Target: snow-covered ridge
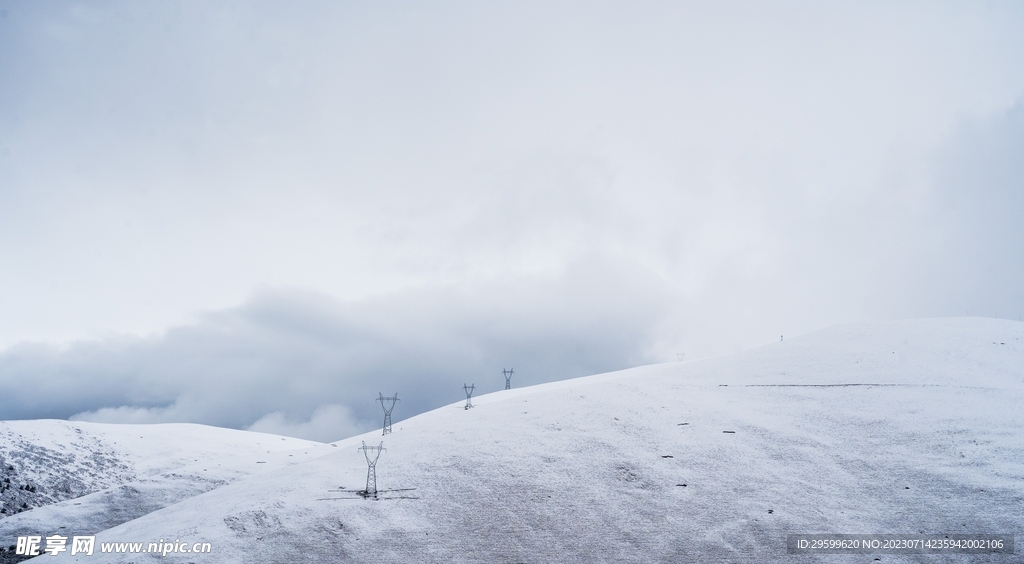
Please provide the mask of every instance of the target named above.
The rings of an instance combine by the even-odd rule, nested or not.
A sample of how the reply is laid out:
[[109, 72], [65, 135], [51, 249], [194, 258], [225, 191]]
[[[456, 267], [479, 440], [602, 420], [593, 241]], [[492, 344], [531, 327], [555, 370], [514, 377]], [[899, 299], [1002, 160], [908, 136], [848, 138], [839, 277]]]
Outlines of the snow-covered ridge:
[[295, 460], [295, 452], [323, 452], [323, 444], [294, 438], [190, 424], [120, 425], [55, 420], [0, 421], [0, 503], [0, 534], [8, 548], [7, 539], [53, 525], [80, 530], [101, 530], [140, 516], [185, 498], [205, 492], [256, 472], [281, 464], [282, 459]]
[[[701, 361], [656, 365], [480, 396], [469, 411], [460, 402], [394, 424], [394, 433], [381, 438], [379, 431], [303, 451], [308, 458], [237, 479], [100, 532], [98, 541], [154, 542], [160, 539], [211, 542], [215, 553], [202, 558], [192, 555], [110, 554], [89, 556], [82, 561], [339, 562], [785, 562], [785, 535], [792, 533], [993, 533], [1024, 535], [1024, 348], [1024, 323], [970, 317], [840, 326], [735, 355]], [[349, 494], [365, 485], [366, 463], [357, 446], [383, 440], [386, 450], [377, 466], [381, 500], [371, 502]], [[44, 535], [74, 519], [69, 507], [33, 523]], [[18, 519], [62, 505], [21, 513]], [[945, 556], [928, 561], [967, 561]]]
[[191, 424], [118, 425], [57, 420], [0, 421], [0, 465], [4, 478], [3, 515], [12, 515], [21, 511], [21, 502], [29, 501], [29, 507], [38, 507], [92, 493], [154, 475], [181, 469], [198, 463], [218, 465], [234, 460], [240, 455], [253, 456], [322, 445], [312, 441]]

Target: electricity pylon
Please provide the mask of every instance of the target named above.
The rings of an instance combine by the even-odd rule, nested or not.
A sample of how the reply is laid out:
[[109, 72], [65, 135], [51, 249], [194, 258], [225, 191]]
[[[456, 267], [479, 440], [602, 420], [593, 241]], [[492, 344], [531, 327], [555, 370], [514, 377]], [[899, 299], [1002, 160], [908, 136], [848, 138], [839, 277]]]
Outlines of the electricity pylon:
[[383, 431], [382, 436], [392, 432], [392, 420], [391, 413], [397, 401], [400, 401], [397, 397], [397, 393], [391, 397], [384, 397], [379, 391], [379, 398], [377, 399], [381, 404], [384, 411], [384, 418]]
[[[363, 493], [365, 497], [373, 496], [376, 500], [377, 496], [377, 489], [375, 469], [376, 464], [381, 452], [385, 450], [382, 442], [377, 446], [367, 446], [363, 441], [362, 446], [359, 450], [363, 451], [367, 461], [368, 469], [366, 488]], [[373, 454], [371, 459], [371, 451]]]
[[473, 406], [471, 402], [471, 398], [472, 394], [475, 389], [475, 384], [467, 385], [464, 384], [464, 390], [466, 393], [466, 404], [464, 408], [467, 410]]
[[503, 374], [505, 378], [505, 390], [509, 390], [511, 386], [510, 384], [512, 375], [514, 374], [514, 369], [504, 370], [503, 368]]

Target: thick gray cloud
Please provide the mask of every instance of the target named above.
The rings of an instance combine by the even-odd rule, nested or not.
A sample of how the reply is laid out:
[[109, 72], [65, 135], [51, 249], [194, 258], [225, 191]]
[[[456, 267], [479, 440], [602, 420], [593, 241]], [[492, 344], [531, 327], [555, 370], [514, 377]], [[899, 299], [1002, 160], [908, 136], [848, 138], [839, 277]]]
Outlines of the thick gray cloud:
[[[1019, 3], [728, 3], [460, 2], [418, 3], [0, 2], [0, 378], [15, 391], [29, 382], [51, 398], [11, 391], [11, 417], [87, 414], [110, 420], [194, 420], [313, 433], [314, 427], [359, 426], [371, 415], [344, 394], [306, 401], [332, 374], [363, 397], [381, 375], [407, 373], [447, 391], [447, 375], [489, 374], [514, 361], [542, 380], [649, 361], [720, 354], [843, 321], [911, 316], [1021, 313], [1021, 103], [1024, 85], [1024, 10]], [[403, 408], [427, 408], [447, 395], [418, 390]], [[511, 318], [507, 335], [488, 325], [493, 318]], [[78, 399], [56, 400], [56, 390], [73, 385]], [[429, 370], [395, 360], [419, 355]]]
[[379, 425], [380, 406], [373, 402], [379, 393], [400, 395], [395, 420], [461, 399], [463, 383], [475, 383], [480, 394], [503, 388], [502, 368], [516, 368], [515, 385], [521, 386], [652, 362], [653, 329], [663, 317], [665, 293], [656, 280], [646, 280], [631, 273], [634, 265], [586, 264], [556, 280], [510, 280], [506, 283], [461, 290], [438, 288], [345, 303], [320, 294], [297, 291], [268, 291], [236, 308], [209, 313], [198, 322], [153, 337], [80, 342], [59, 348], [41, 345], [18, 345], [0, 355], [0, 408], [7, 418], [51, 417], [113, 422], [153, 422], [186, 421], [285, 433], [325, 440], [341, 438]]
[[1024, 200], [1024, 101], [1005, 113], [967, 123], [939, 156], [936, 186], [936, 213], [941, 235], [930, 249], [938, 258], [931, 259], [937, 264], [928, 280], [919, 280], [919, 288], [929, 288], [931, 307], [945, 310], [950, 315], [978, 315], [1020, 319], [1024, 311]]

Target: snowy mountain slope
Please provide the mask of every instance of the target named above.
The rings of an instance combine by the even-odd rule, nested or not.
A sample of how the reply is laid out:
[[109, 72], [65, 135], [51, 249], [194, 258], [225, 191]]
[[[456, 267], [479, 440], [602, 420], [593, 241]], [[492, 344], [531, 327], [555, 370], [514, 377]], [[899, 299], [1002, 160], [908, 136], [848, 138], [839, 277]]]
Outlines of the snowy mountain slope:
[[[183, 562], [680, 562], [874, 561], [873, 556], [788, 556], [784, 538], [791, 533], [991, 533], [1024, 534], [1024, 324], [1002, 320], [942, 319], [838, 327], [736, 355], [697, 362], [659, 365], [486, 395], [465, 411], [461, 402], [397, 423], [378, 465], [378, 486], [386, 490], [377, 502], [351, 494], [365, 484], [366, 463], [356, 446], [381, 440], [376, 432], [337, 443], [337, 452], [298, 465], [261, 473], [182, 501], [101, 533], [97, 542], [211, 542], [213, 554], [101, 554], [77, 559], [90, 562], [144, 562], [168, 559]], [[1020, 547], [1015, 556], [881, 556], [884, 562], [1022, 562]]]
[[103, 530], [191, 496], [197, 495], [251, 474], [309, 458], [306, 452], [321, 453], [326, 445], [300, 439], [189, 424], [143, 425], [113, 425], [51, 420], [0, 422], [0, 462], [4, 476], [3, 517], [0, 521], [0, 538], [5, 540], [51, 528], [85, 531]]

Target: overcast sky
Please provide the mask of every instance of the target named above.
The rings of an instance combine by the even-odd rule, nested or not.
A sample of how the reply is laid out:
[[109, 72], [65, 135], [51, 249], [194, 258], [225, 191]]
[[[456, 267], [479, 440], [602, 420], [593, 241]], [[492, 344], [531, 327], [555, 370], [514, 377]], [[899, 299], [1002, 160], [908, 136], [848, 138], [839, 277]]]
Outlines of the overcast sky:
[[69, 417], [102, 421], [191, 421], [333, 440], [378, 424], [377, 392], [400, 393], [395, 419], [460, 399], [463, 381], [485, 392], [503, 387], [502, 368], [514, 367], [520, 385], [657, 362], [729, 353], [838, 323], [876, 319], [971, 315], [1017, 318], [1024, 310], [1024, 8], [1020, 2], [852, 2], [848, 3], [678, 2], [60, 2], [0, 0], [0, 413], [2, 418]]

